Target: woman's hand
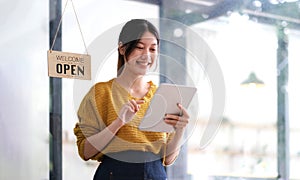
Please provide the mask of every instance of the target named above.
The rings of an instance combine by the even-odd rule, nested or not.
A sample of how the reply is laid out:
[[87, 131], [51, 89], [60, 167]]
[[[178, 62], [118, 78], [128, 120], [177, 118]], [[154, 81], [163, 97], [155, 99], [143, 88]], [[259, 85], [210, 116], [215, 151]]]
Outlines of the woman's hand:
[[164, 118], [164, 121], [168, 124], [173, 126], [176, 130], [180, 129], [184, 129], [187, 125], [189, 122], [189, 115], [186, 110], [182, 105], [178, 103], [177, 105], [180, 110], [182, 113], [182, 115], [166, 114]]
[[124, 125], [133, 119], [133, 118], [137, 111], [139, 111], [140, 107], [141, 106], [139, 105], [144, 103], [144, 100], [130, 100], [125, 104], [124, 104], [119, 112], [119, 118], [122, 122], [122, 125]]

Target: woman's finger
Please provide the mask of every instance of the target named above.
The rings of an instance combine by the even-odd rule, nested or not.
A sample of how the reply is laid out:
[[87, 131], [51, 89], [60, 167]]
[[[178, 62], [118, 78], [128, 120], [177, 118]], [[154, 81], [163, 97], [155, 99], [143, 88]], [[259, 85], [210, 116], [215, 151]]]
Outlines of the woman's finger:
[[178, 121], [175, 126], [175, 128], [183, 128], [187, 126], [187, 123], [185, 122]]
[[136, 102], [135, 100], [130, 100], [129, 102], [133, 108], [135, 110], [133, 111], [138, 111], [139, 107], [139, 106]]
[[133, 103], [130, 101], [125, 105], [130, 109], [130, 111], [134, 112], [135, 111], [135, 107]]
[[165, 119], [176, 120], [177, 122], [180, 118], [180, 116], [171, 114], [166, 114], [165, 117]]
[[129, 102], [133, 108], [136, 112], [140, 109], [140, 104], [143, 104], [144, 102], [144, 100], [137, 100], [137, 101], [132, 99], [132, 100], [129, 101]]
[[181, 129], [186, 127], [189, 122], [189, 119], [186, 117], [189, 115], [185, 113], [187, 112], [183, 112], [183, 116], [176, 115], [170, 114], [166, 114], [164, 118], [165, 123], [166, 123], [173, 126], [173, 127], [177, 129], [179, 128]]
[[140, 105], [146, 102], [144, 101], [146, 100], [136, 100], [136, 103]]
[[132, 104], [128, 103], [124, 105], [125, 108], [132, 112], [135, 112], [134, 106]]
[[178, 122], [179, 121], [174, 120], [167, 119], [163, 120], [166, 121], [164, 122], [175, 127]]
[[188, 122], [189, 121], [183, 120], [185, 121], [179, 121], [167, 119], [163, 120], [166, 121], [164, 122], [175, 127], [176, 128], [183, 128], [187, 126]]
[[190, 117], [186, 109], [179, 103], [177, 103], [178, 108], [181, 110], [182, 114], [182, 116], [186, 116], [184, 117], [189, 118]]

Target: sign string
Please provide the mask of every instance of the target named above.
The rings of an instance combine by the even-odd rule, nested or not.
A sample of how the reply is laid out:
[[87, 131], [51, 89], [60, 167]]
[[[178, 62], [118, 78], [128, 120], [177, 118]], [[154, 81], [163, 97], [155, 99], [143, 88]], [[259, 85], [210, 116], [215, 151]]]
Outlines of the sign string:
[[[80, 31], [82, 40], [86, 51], [86, 54], [88, 54], [87, 46], [86, 45], [83, 34], [79, 21], [75, 8], [73, 1], [74, 0], [70, 0], [72, 4], [72, 6], [76, 19], [78, 27]], [[54, 46], [55, 41], [56, 41], [59, 29], [61, 25], [63, 16], [64, 16], [67, 5], [69, 0], [66, 0], [66, 1], [61, 17], [57, 28], [56, 31], [52, 44], [50, 50], [51, 53], [52, 51], [52, 50]]]

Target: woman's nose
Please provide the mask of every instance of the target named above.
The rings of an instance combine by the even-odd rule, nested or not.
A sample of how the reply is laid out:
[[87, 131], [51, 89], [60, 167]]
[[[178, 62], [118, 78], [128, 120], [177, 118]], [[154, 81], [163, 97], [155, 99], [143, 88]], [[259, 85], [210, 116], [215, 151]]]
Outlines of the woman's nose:
[[146, 50], [145, 50], [142, 55], [141, 58], [144, 59], [150, 59], [151, 58], [150, 53], [150, 51]]
[[143, 54], [151, 55], [150, 54], [150, 50], [147, 48], [145, 48], [143, 52]]

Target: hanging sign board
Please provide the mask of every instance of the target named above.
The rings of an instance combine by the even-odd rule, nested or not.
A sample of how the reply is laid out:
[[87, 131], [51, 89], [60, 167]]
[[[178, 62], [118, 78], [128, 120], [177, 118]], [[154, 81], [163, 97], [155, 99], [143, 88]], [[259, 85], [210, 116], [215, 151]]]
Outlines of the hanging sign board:
[[49, 50], [47, 53], [48, 57], [48, 75], [51, 77], [70, 78], [77, 79], [90, 80], [91, 78], [91, 56], [86, 54], [80, 54]]

